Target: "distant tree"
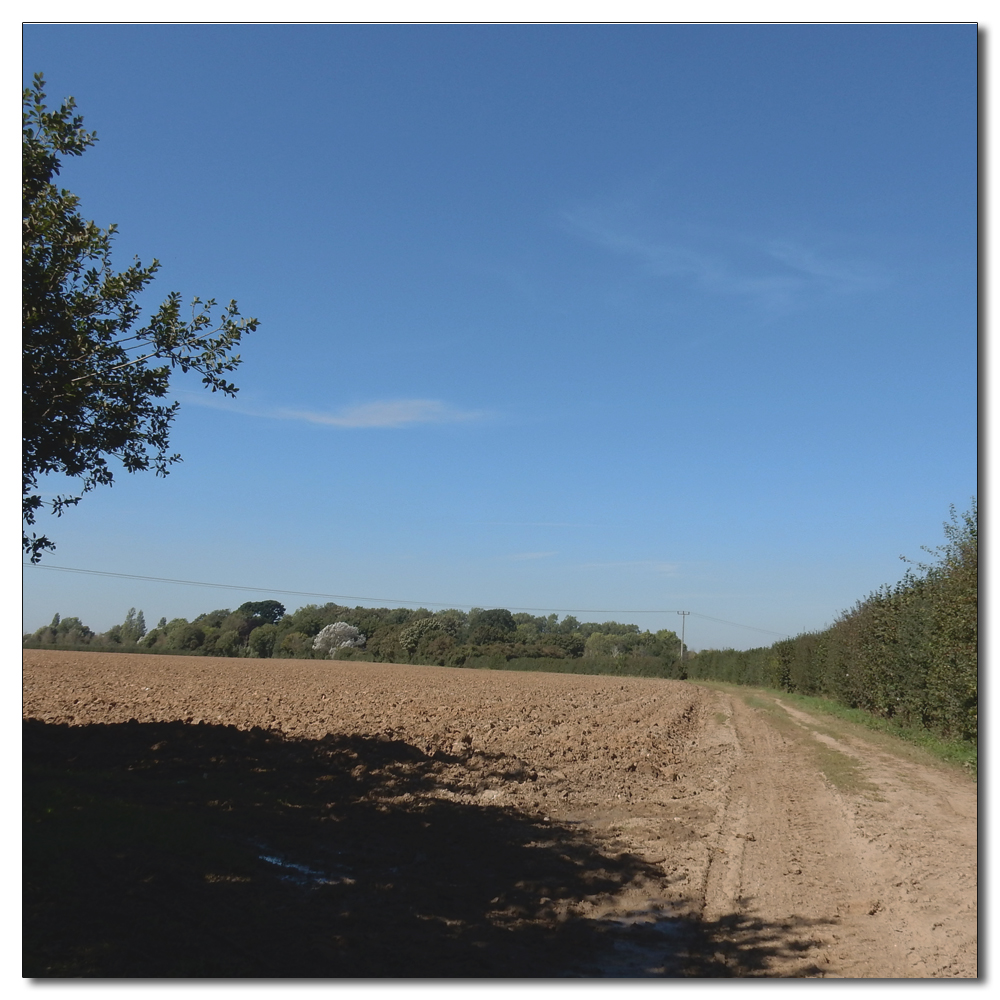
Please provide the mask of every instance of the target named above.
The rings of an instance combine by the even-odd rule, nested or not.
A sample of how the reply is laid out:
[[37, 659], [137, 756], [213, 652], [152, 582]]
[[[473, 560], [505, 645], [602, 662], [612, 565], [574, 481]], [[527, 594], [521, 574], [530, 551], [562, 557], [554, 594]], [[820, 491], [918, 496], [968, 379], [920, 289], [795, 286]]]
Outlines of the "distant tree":
[[417, 653], [421, 662], [430, 662], [445, 666], [447, 657], [457, 644], [453, 637], [444, 632], [436, 632], [423, 638], [418, 647]]
[[398, 641], [400, 634], [407, 626], [393, 623], [380, 625], [372, 634], [367, 634], [366, 649], [373, 654], [377, 660], [384, 662], [398, 662], [406, 656]]
[[675, 657], [681, 659], [681, 643], [680, 638], [673, 630], [663, 629], [656, 632], [654, 637], [656, 646], [655, 651], [655, 655]]
[[201, 628], [204, 634], [204, 638], [200, 648], [204, 655], [211, 656], [219, 655], [217, 649], [218, 642], [221, 636], [221, 629], [217, 627], [200, 623], [196, 620], [193, 624]]
[[521, 642], [531, 642], [539, 638], [542, 634], [533, 622], [518, 622], [516, 630], [516, 639]]
[[223, 629], [216, 641], [214, 651], [215, 655], [231, 657], [239, 655], [243, 647], [243, 641], [239, 633], [235, 630], [229, 629]]
[[26, 638], [25, 642], [33, 646], [64, 645], [72, 645], [89, 644], [94, 637], [94, 632], [76, 617], [65, 617], [55, 614], [50, 625], [42, 627]]
[[213, 611], [204, 613], [193, 619], [193, 623], [205, 627], [219, 627], [222, 623], [232, 612], [228, 609], [219, 609]]
[[586, 622], [576, 624], [573, 631], [579, 633], [586, 639], [591, 635], [598, 632], [605, 635], [622, 635], [637, 634], [641, 631], [636, 624], [624, 624], [613, 621], [608, 622], [598, 623]]
[[130, 608], [123, 623], [120, 627], [117, 641], [127, 645], [137, 643], [146, 633], [146, 629], [143, 612], [141, 610], [137, 613], [135, 608]]
[[260, 658], [267, 658], [272, 656], [278, 636], [278, 628], [275, 624], [267, 623], [256, 628], [250, 633], [247, 644], [247, 648], [252, 656]]
[[158, 627], [147, 632], [138, 643], [139, 646], [151, 649], [160, 644], [163, 639], [164, 632]]
[[166, 649], [185, 650], [192, 650], [197, 649], [203, 644], [205, 637], [205, 632], [200, 626], [190, 623], [186, 619], [178, 618], [168, 623], [165, 636], [165, 645]]
[[289, 616], [289, 623], [293, 631], [301, 633], [311, 638], [315, 636], [328, 622], [324, 620], [324, 614], [320, 607], [314, 604], [310, 604], [302, 607]]
[[257, 624], [275, 624], [286, 614], [285, 608], [280, 602], [273, 600], [267, 600], [256, 602], [247, 602], [240, 606], [236, 611], [251, 620], [256, 620]]
[[[168, 453], [170, 427], [179, 406], [155, 403], [168, 392], [171, 370], [196, 371], [209, 389], [235, 396], [237, 388], [222, 377], [241, 363], [231, 349], [258, 326], [256, 319], [242, 318], [234, 300], [213, 319], [214, 300], [192, 299], [190, 319], [181, 318], [181, 297], [172, 291], [144, 327], [134, 330], [142, 311], [137, 301], [160, 267], [158, 261], [114, 273], [110, 262], [115, 225], [103, 230], [77, 213], [79, 198], [55, 185], [63, 156], [79, 156], [97, 141], [95, 133], [86, 131], [70, 97], [56, 111], [46, 108], [43, 76], [36, 73], [32, 87], [23, 90], [22, 147], [23, 488], [22, 492], [23, 548], [34, 564], [55, 544], [46, 536], [27, 532], [45, 506], [58, 516], [99, 485], [111, 485], [115, 477], [108, 459], [115, 459], [130, 473], [152, 469], [162, 477], [181, 456]], [[52, 472], [79, 481], [72, 494], [44, 501], [38, 481]]]
[[116, 624], [110, 628], [104, 633], [98, 636], [98, 640], [101, 644], [108, 645], [120, 645], [122, 641], [122, 624]]
[[313, 647], [313, 638], [301, 632], [293, 631], [283, 635], [278, 646], [278, 651], [282, 656], [292, 658], [304, 658], [308, 657]]
[[536, 644], [546, 651], [546, 655], [567, 656], [572, 658], [583, 656], [585, 649], [585, 639], [580, 634], [573, 633], [569, 634], [542, 634], [536, 639]]
[[597, 656], [604, 656], [619, 657], [628, 652], [629, 648], [623, 636], [594, 632], [585, 640], [585, 655], [590, 657]]
[[452, 617], [440, 617], [434, 616], [419, 619], [405, 626], [399, 634], [398, 641], [399, 645], [411, 655], [416, 652], [423, 640], [427, 638], [447, 636], [453, 640], [458, 635], [460, 627], [458, 621]]
[[491, 643], [511, 641], [516, 633], [517, 625], [510, 611], [505, 609], [474, 609], [470, 614], [469, 622], [470, 630], [470, 640], [473, 644], [480, 645]]
[[54, 641], [61, 645], [74, 645], [89, 642], [94, 635], [93, 631], [81, 621], [77, 616], [61, 618], [58, 625], [54, 630]]
[[323, 655], [330, 655], [338, 649], [364, 646], [366, 639], [357, 628], [345, 622], [337, 622], [323, 628], [315, 638], [313, 644], [313, 649]]
[[[230, 631], [235, 631], [239, 636], [241, 644], [245, 645], [250, 633], [256, 626], [252, 619], [246, 616], [237, 610], [226, 617], [219, 625], [223, 632]], [[258, 625], [263, 623], [258, 620], [256, 624]]]
[[64, 618], [60, 624], [58, 642], [65, 645], [88, 644], [94, 635], [92, 630], [81, 622], [79, 618]]

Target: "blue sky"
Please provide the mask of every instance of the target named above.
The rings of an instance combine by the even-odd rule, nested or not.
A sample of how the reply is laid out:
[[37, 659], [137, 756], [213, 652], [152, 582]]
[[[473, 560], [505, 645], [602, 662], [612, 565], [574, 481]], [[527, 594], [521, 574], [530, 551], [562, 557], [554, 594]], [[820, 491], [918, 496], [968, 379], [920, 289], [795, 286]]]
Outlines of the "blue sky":
[[288, 591], [444, 605], [575, 610], [578, 616], [676, 628], [685, 609], [689, 646], [747, 648], [818, 627], [905, 569], [898, 557], [939, 543], [950, 503], [965, 510], [976, 488], [976, 29], [974, 25], [657, 25], [26, 26], [23, 75], [45, 72], [50, 105], [71, 94], [100, 143], [62, 172], [88, 218], [119, 225], [114, 261], [161, 259], [149, 304], [171, 292], [237, 301], [262, 326], [244, 342], [235, 402], [179, 378], [173, 445], [185, 458], [166, 479], [126, 475], [44, 528], [59, 546], [44, 564], [120, 574], [242, 585], [268, 594], [34, 569], [24, 571], [24, 629], [33, 630], [61, 612], [103, 631], [140, 606], [150, 623], [274, 595], [291, 610], [312, 599]]

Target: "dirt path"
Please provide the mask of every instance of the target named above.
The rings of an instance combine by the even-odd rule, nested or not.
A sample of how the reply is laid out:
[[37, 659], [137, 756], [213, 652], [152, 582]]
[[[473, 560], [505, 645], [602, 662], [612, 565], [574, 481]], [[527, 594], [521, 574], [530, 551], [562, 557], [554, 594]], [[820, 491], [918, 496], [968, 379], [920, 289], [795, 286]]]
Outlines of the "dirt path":
[[769, 975], [817, 975], [847, 977], [975, 977], [977, 973], [977, 786], [952, 771], [898, 755], [853, 726], [810, 716], [777, 699], [756, 694], [748, 697], [718, 694], [730, 717], [718, 737], [728, 746], [728, 788], [717, 852], [710, 867], [705, 917], [731, 915], [799, 928], [800, 954], [777, 957], [768, 962]]
[[[53, 854], [66, 855], [66, 872], [100, 872], [100, 884], [53, 888], [50, 872], [28, 880], [25, 975], [405, 976], [973, 977], [977, 975], [977, 789], [969, 778], [853, 726], [815, 719], [770, 696], [648, 679], [515, 673], [377, 664], [26, 652], [24, 676], [28, 809], [41, 868]], [[161, 950], [154, 959], [141, 945], [151, 935], [176, 944]], [[128, 839], [145, 824], [159, 832], [138, 844]], [[126, 813], [120, 828], [86, 826]], [[204, 933], [191, 931], [191, 914], [204, 913]], [[189, 837], [191, 850], [155, 846], [158, 836], [171, 846]], [[95, 916], [95, 895], [107, 901]]]

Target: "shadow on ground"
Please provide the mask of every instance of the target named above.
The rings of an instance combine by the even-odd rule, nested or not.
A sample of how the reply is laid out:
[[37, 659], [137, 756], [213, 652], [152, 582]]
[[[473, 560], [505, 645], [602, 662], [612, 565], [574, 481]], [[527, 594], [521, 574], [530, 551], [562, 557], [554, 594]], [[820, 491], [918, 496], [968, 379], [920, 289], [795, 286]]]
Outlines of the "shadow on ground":
[[[25, 721], [24, 976], [108, 978], [340, 978], [649, 976], [718, 977], [766, 975], [767, 959], [808, 949], [809, 927], [764, 925], [734, 915], [712, 924], [647, 913], [616, 921], [585, 920], [572, 914], [575, 902], [612, 896], [631, 883], [664, 883], [663, 871], [630, 854], [616, 854], [581, 830], [501, 806], [449, 796], [448, 758], [431, 757], [401, 739], [352, 736], [303, 741], [269, 731], [177, 722], [71, 726]], [[504, 761], [492, 762], [503, 778]], [[817, 973], [805, 964], [798, 975]]]

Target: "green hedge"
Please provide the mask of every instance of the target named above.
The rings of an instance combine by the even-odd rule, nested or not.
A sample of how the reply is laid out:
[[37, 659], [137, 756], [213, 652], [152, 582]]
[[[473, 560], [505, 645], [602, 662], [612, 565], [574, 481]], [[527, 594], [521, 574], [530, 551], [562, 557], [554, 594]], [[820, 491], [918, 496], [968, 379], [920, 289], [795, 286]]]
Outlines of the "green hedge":
[[951, 521], [945, 524], [946, 543], [931, 552], [937, 559], [933, 564], [916, 564], [895, 587], [884, 587], [842, 614], [830, 628], [748, 651], [705, 650], [688, 664], [689, 677], [780, 689], [798, 694], [821, 696], [909, 726], [918, 726], [945, 737], [974, 742], [978, 739], [978, 518], [975, 500], [970, 511], [958, 517], [953, 507]]

